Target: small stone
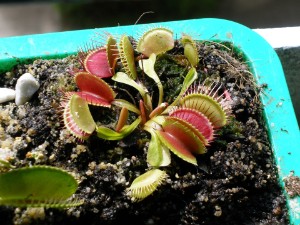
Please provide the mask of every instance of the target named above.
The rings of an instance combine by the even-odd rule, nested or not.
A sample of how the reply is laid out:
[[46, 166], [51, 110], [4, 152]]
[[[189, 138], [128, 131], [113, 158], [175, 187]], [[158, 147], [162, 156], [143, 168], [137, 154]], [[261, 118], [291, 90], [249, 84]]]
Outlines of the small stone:
[[0, 103], [2, 103], [16, 99], [15, 98], [16, 94], [15, 90], [7, 88], [0, 88]]
[[14, 151], [10, 150], [12, 149], [6, 148], [2, 148], [1, 146], [0, 151], [0, 164], [1, 166], [1, 162], [7, 162], [7, 163], [11, 160], [15, 158], [15, 154]]
[[15, 101], [16, 105], [21, 105], [25, 103], [30, 100], [30, 99], [40, 86], [39, 82], [29, 73], [25, 73], [17, 80], [16, 89], [16, 96]]
[[220, 206], [216, 205], [215, 207], [215, 211], [214, 216], [219, 217], [222, 215], [222, 208]]

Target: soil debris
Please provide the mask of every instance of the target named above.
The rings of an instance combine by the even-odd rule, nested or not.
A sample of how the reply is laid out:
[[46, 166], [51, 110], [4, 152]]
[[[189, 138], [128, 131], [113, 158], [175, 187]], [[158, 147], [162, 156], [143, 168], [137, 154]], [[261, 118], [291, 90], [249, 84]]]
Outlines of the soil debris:
[[284, 179], [285, 187], [285, 189], [288, 195], [292, 198], [297, 197], [295, 196], [300, 196], [300, 177], [296, 176], [292, 173], [289, 176]]

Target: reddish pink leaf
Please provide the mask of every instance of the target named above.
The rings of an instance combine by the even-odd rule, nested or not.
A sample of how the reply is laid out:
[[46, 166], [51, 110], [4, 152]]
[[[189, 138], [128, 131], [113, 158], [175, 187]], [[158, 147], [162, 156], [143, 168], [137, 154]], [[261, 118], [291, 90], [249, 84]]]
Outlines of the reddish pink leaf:
[[174, 117], [166, 117], [165, 120], [164, 124], [162, 126], [164, 131], [169, 133], [175, 136], [188, 147], [189, 151], [190, 151], [195, 154], [202, 154], [206, 152], [206, 150], [204, 146], [204, 140], [206, 141], [202, 134], [198, 132], [195, 128], [191, 126], [186, 122], [178, 118]]
[[[188, 129], [188, 130], [192, 135], [197, 137], [201, 142], [205, 146], [209, 144], [207, 139], [204, 137], [202, 133], [191, 124], [186, 121], [181, 119], [177, 117], [168, 117], [173, 121], [177, 123], [179, 123], [181, 124]], [[205, 149], [204, 149], [205, 151], [201, 152], [199, 152], [199, 154], [203, 154], [207, 150]]]
[[111, 106], [111, 102], [113, 101], [115, 97], [115, 93], [114, 92], [108, 84], [100, 78], [90, 74], [86, 72], [78, 72], [75, 77], [75, 81], [77, 85], [80, 90], [79, 92], [76, 92], [76, 94], [86, 100], [89, 104], [102, 106], [106, 107], [110, 107]]
[[158, 130], [159, 137], [162, 143], [166, 145], [172, 152], [184, 160], [193, 164], [197, 164], [196, 160], [193, 154], [202, 154], [206, 152], [205, 145], [204, 147], [203, 140], [201, 140], [205, 138], [200, 139], [196, 132], [200, 133], [196, 129], [191, 127], [184, 121], [174, 117], [165, 117], [165, 121], [162, 125], [163, 130]]
[[84, 64], [85, 70], [92, 74], [101, 78], [105, 78], [113, 76], [112, 70], [109, 64], [109, 63], [106, 50], [105, 48], [100, 48], [92, 51], [87, 55], [84, 61]]
[[211, 123], [207, 117], [200, 112], [192, 109], [186, 108], [180, 108], [175, 110], [170, 113], [170, 116], [179, 118], [189, 123], [195, 127], [204, 137], [207, 141], [211, 141], [213, 139], [214, 131], [213, 127]]
[[157, 130], [159, 137], [164, 144], [175, 154], [179, 157], [186, 161], [191, 163], [197, 165], [197, 162], [195, 156], [190, 152], [188, 147], [179, 139], [175, 136], [170, 133], [161, 131]]
[[178, 125], [180, 124], [172, 123], [174, 124], [170, 123], [167, 125], [166, 125], [163, 127], [165, 132], [170, 134], [172, 136], [176, 137], [177, 140], [181, 140], [179, 141], [191, 152], [196, 153], [198, 152], [198, 148], [197, 147], [193, 142], [194, 142], [194, 138], [187, 132], [187, 130], [180, 128], [182, 127]]

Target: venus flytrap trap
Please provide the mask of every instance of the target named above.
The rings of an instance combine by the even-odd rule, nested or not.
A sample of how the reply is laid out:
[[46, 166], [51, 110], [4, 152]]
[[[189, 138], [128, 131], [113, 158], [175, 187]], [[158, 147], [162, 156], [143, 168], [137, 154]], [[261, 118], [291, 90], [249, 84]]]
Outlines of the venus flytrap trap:
[[137, 74], [135, 64], [134, 54], [134, 50], [132, 45], [130, 41], [128, 36], [124, 35], [121, 38], [119, 45], [119, 56], [125, 71], [128, 76], [134, 80], [137, 78]]
[[136, 199], [143, 199], [147, 197], [150, 194], [155, 191], [158, 186], [161, 185], [168, 176], [167, 176], [166, 172], [158, 169], [153, 169], [141, 175], [133, 181], [130, 187], [126, 190], [128, 195], [133, 197]]
[[4, 205], [18, 207], [35, 207], [58, 208], [65, 208], [77, 206], [83, 204], [83, 201], [72, 197], [78, 187], [78, 183], [72, 175], [65, 171], [56, 167], [44, 166], [34, 166], [18, 169], [14, 169], [8, 172], [0, 173], [0, 205]]
[[110, 35], [108, 33], [106, 40], [106, 47], [88, 49], [84, 51], [85, 50], [81, 50], [78, 54], [79, 58], [79, 60], [84, 68], [85, 71], [96, 76], [103, 78], [111, 77], [114, 73], [114, 68], [115, 68], [118, 56], [118, 50], [116, 45], [117, 43], [115, 39]]
[[[134, 200], [141, 200], [155, 191], [167, 177], [166, 172], [158, 168], [171, 165], [171, 158], [170, 151], [186, 162], [197, 165], [197, 155], [206, 153], [210, 143], [215, 137], [215, 130], [225, 126], [230, 112], [231, 101], [223, 94], [219, 85], [215, 84], [206, 86], [202, 83], [195, 83], [200, 80], [196, 69], [199, 59], [197, 44], [190, 36], [183, 34], [180, 42], [183, 48], [183, 54], [189, 62], [189, 71], [185, 76], [178, 96], [171, 102], [165, 102], [164, 87], [160, 78], [163, 74], [157, 74], [154, 67], [158, 59], [174, 47], [173, 31], [162, 28], [155, 28], [144, 33], [135, 45], [128, 36], [123, 35], [118, 45], [113, 37], [109, 36], [105, 47], [101, 47], [85, 52], [80, 52], [79, 57], [84, 70], [76, 73], [74, 77], [79, 91], [66, 93], [65, 100], [62, 104], [64, 111], [63, 115], [66, 128], [79, 139], [85, 140], [94, 133], [100, 138], [107, 140], [121, 140], [132, 133], [136, 129], [144, 130], [150, 134], [149, 146], [147, 152], [147, 162], [149, 166], [149, 170], [135, 179], [127, 190], [126, 194]], [[107, 107], [113, 110], [120, 110], [119, 116], [114, 129], [104, 124], [99, 125], [93, 118], [88, 105]], [[121, 85], [128, 86], [138, 93], [138, 103], [132, 102], [128, 99], [116, 98], [117, 93], [108, 85], [114, 81], [116, 86]], [[156, 86], [159, 94], [150, 93], [145, 80], [150, 79]], [[127, 124], [129, 120], [129, 115], [133, 115], [131, 119], [131, 124]], [[153, 100], [152, 94], [156, 96], [157, 102]]]
[[181, 38], [181, 42], [184, 48], [184, 54], [185, 56], [193, 67], [197, 67], [197, 66], [199, 62], [199, 56], [197, 47], [196, 43], [189, 35], [183, 34]]
[[155, 29], [151, 29], [143, 34], [140, 38], [137, 45], [137, 51], [142, 54], [149, 58], [151, 54], [153, 54], [158, 55], [166, 52], [169, 50], [173, 49], [174, 45], [173, 33], [171, 30], [163, 28], [153, 28]]

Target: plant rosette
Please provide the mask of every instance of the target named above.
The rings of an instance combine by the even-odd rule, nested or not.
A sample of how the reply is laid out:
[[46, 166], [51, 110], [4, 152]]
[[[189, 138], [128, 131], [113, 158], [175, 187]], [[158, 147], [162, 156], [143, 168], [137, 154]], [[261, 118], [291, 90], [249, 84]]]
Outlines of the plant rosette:
[[[114, 225], [125, 218], [136, 222], [138, 218], [154, 219], [163, 223], [204, 224], [208, 222], [238, 224], [247, 220], [252, 221], [284, 224], [289, 222], [297, 224], [298, 216], [297, 178], [298, 170], [292, 162], [296, 160], [299, 132], [281, 66], [276, 53], [262, 38], [244, 26], [229, 21], [214, 19], [205, 19], [164, 23], [160, 24], [163, 28], [153, 28], [143, 25], [19, 37], [1, 40], [6, 51], [1, 60], [1, 70], [9, 71], [14, 64], [39, 57], [55, 58], [78, 53], [62, 60], [37, 60], [27, 66], [18, 66], [0, 78], [6, 88], [11, 88], [22, 73], [29, 72], [41, 83], [38, 92], [25, 105], [1, 104], [2, 131], [0, 165], [4, 175], [11, 173], [6, 171], [32, 164], [45, 164], [54, 167], [65, 167], [76, 172], [80, 181], [77, 197], [84, 200], [83, 205], [70, 211], [71, 218], [59, 218], [68, 221], [83, 221], [87, 217], [96, 219], [100, 213], [103, 224], [111, 220]], [[54, 192], [48, 195], [36, 193], [42, 206], [52, 206], [47, 201]], [[66, 199], [71, 195], [65, 194], [64, 198], [55, 200], [61, 205], [70, 206], [80, 205], [77, 201], [69, 203]], [[231, 209], [236, 207], [249, 217], [237, 217]], [[180, 212], [175, 218], [162, 218], [161, 213], [170, 214]], [[16, 200], [26, 206], [26, 197], [22, 196]], [[282, 198], [280, 184], [286, 194], [286, 198]], [[39, 169], [37, 169], [31, 176], [38, 177]], [[62, 45], [68, 38], [73, 41], [66, 45]], [[21, 46], [21, 51], [15, 51], [14, 46]], [[37, 191], [29, 183], [27, 189]], [[103, 33], [100, 39], [98, 35], [90, 37], [97, 33]], [[34, 45], [36, 52], [28, 51]], [[67, 176], [57, 170], [60, 177]], [[179, 197], [174, 203], [174, 195]], [[284, 208], [287, 201], [288, 211]], [[140, 30], [138, 37], [136, 30]]]

